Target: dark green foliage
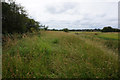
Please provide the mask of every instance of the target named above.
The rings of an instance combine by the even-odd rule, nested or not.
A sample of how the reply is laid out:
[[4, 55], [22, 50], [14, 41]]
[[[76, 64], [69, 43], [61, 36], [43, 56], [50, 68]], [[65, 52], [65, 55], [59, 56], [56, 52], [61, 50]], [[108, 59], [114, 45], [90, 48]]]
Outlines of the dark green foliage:
[[48, 30], [48, 26], [44, 25], [40, 25], [41, 29], [46, 30], [44, 31]]
[[47, 27], [44, 27], [44, 30], [47, 30], [48, 29], [48, 25]]
[[64, 28], [63, 30], [64, 32], [68, 32], [70, 31], [66, 28]]
[[3, 33], [23, 33], [29, 31], [31, 31], [31, 28], [35, 28], [33, 29], [38, 30], [39, 28], [39, 22], [37, 22], [33, 19], [31, 19], [27, 17], [27, 13], [26, 12], [22, 6], [18, 5], [14, 2], [6, 3], [7, 2], [2, 2], [2, 19]]
[[105, 26], [102, 30], [102, 32], [120, 32], [120, 30], [119, 29], [115, 29], [110, 26], [106, 27]]
[[52, 31], [55, 31], [55, 29], [52, 29]]

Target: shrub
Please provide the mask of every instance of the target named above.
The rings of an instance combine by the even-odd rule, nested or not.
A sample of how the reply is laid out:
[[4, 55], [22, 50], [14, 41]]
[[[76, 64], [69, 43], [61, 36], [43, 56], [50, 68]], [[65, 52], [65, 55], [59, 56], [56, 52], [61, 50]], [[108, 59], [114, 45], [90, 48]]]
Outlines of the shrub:
[[64, 28], [63, 30], [64, 32], [68, 32], [70, 31], [66, 28]]
[[58, 39], [54, 39], [53, 42], [55, 44], [56, 44], [60, 41]]
[[102, 32], [120, 32], [120, 30], [118, 29], [113, 28], [110, 26], [106, 27], [105, 26], [102, 30]]

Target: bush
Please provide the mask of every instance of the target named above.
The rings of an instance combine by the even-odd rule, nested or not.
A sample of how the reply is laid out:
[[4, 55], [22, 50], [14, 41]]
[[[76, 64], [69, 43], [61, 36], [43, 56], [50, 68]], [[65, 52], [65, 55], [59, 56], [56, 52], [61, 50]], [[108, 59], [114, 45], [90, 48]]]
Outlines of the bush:
[[8, 3], [6, 2], [2, 2], [2, 26], [4, 26], [2, 32], [3, 34], [10, 33], [25, 33], [31, 31], [31, 28], [34, 28], [35, 30], [39, 30], [40, 25], [39, 27], [39, 25], [40, 23], [36, 21], [35, 20], [28, 17], [26, 10], [24, 10], [24, 7], [17, 4], [13, 1], [13, 2]]
[[59, 43], [59, 40], [58, 39], [54, 39], [53, 42], [55, 44]]
[[66, 28], [64, 28], [63, 30], [64, 32], [68, 32], [70, 31]]
[[120, 30], [119, 29], [115, 29], [110, 26], [106, 27], [105, 26], [102, 30], [102, 32], [120, 32]]

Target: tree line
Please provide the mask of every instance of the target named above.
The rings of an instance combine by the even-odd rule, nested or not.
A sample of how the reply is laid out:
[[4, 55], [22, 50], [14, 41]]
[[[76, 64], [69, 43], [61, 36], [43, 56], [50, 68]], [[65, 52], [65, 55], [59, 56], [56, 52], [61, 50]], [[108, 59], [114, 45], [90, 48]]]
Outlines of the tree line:
[[8, 33], [23, 33], [27, 32], [38, 31], [40, 28], [41, 27], [46, 30], [48, 27], [47, 25], [47, 28], [44, 24], [44, 26], [40, 25], [41, 24], [37, 21], [35, 21], [35, 20], [28, 17], [26, 10], [24, 10], [24, 7], [15, 3], [16, 2], [10, 1], [8, 2], [2, 2], [2, 27], [3, 25], [2, 32], [3, 34]]
[[110, 26], [106, 27], [102, 28], [104, 29], [70, 29], [66, 28], [62, 29], [49, 29], [49, 31], [62, 31], [66, 32], [73, 31], [79, 31], [92, 32], [120, 32], [120, 29], [114, 28], [113, 28]]
[[100, 31], [103, 32], [120, 32], [120, 29], [113, 28], [110, 26], [106, 27], [105, 27]]

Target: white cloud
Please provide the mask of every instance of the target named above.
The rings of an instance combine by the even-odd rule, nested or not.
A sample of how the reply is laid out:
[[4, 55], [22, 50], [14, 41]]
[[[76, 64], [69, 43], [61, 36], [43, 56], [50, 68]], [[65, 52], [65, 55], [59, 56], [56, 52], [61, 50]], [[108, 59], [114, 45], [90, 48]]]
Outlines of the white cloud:
[[49, 25], [49, 28], [65, 28], [63, 27], [72, 28], [101, 28], [105, 26], [110, 25], [114, 27], [117, 27], [118, 7], [118, 0], [85, 0], [16, 0], [17, 3], [21, 3], [21, 5], [23, 5], [29, 14], [33, 18], [38, 21], [39, 21], [43, 24]]

